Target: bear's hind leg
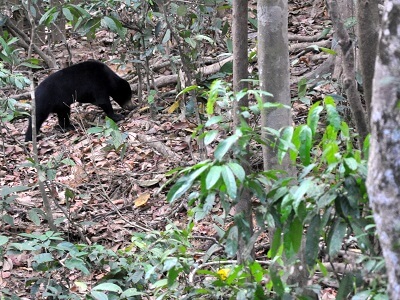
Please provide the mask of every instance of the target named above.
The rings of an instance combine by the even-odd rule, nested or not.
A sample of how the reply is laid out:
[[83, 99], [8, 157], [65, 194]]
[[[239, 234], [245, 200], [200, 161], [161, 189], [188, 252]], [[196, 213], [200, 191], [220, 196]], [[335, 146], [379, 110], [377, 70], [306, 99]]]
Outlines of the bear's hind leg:
[[[41, 125], [42, 125], [49, 115], [50, 114], [46, 111], [45, 111], [36, 115], [36, 131], [38, 135], [40, 132]], [[27, 131], [25, 137], [25, 141], [27, 142], [32, 140], [32, 119], [33, 118], [29, 117], [29, 122]]]
[[74, 128], [70, 121], [70, 111], [69, 107], [67, 110], [66, 108], [63, 110], [59, 110], [61, 111], [56, 112], [58, 119], [59, 125], [62, 129], [66, 131], [71, 130], [75, 129]]

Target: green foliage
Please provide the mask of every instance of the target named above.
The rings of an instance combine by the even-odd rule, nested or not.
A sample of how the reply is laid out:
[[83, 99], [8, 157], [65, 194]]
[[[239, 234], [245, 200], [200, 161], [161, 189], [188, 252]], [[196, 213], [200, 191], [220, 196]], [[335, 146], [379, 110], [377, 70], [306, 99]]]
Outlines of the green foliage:
[[[23, 115], [29, 114], [16, 108], [17, 103], [20, 107], [21, 107], [25, 106], [24, 104], [20, 103], [18, 103], [15, 99], [10, 98], [6, 99], [0, 99], [0, 122], [7, 122], [12, 120]], [[29, 105], [26, 105], [27, 109]]]
[[[106, 15], [101, 14], [99, 5], [106, 8], [111, 3], [108, 1], [103, 2], [95, 1], [88, 1], [86, 9], [83, 5], [76, 5], [71, 3], [67, 3], [60, 7], [51, 7], [44, 13], [39, 22], [39, 24], [48, 26], [51, 24], [62, 14], [73, 27], [73, 30], [84, 36], [94, 38], [96, 32], [101, 26], [107, 28], [116, 33], [123, 39], [125, 37], [126, 31], [119, 19], [118, 16]], [[94, 7], [90, 2], [95, 3]]]
[[20, 73], [11, 71], [7, 68], [5, 66], [1, 61], [0, 63], [0, 87], [5, 87], [9, 85], [17, 87], [18, 89], [22, 89], [29, 85], [30, 84], [30, 80], [26, 77]]
[[30, 167], [38, 169], [38, 173], [40, 180], [44, 182], [47, 180], [51, 181], [55, 180], [57, 171], [60, 166], [64, 165], [68, 165], [73, 166], [75, 165], [74, 161], [70, 159], [65, 157], [63, 153], [61, 153], [56, 156], [49, 159], [46, 164], [37, 164], [34, 159], [30, 157], [30, 158], [27, 159], [29, 162], [23, 165]]
[[106, 117], [106, 122], [104, 126], [100, 127], [93, 127], [88, 129], [87, 132], [90, 134], [99, 134], [104, 137], [109, 138], [105, 141], [109, 145], [102, 150], [109, 151], [115, 151], [120, 154], [121, 158], [123, 158], [126, 152], [127, 146], [127, 138], [128, 138], [127, 134], [121, 132], [117, 124], [110, 118]]
[[[21, 54], [23, 51], [23, 49], [17, 47], [18, 38], [10, 35], [8, 31], [4, 31], [2, 36], [0, 36], [0, 49], [2, 49], [0, 53], [0, 60], [2, 63], [0, 69], [4, 73], [4, 68], [3, 64], [6, 64], [14, 68], [21, 66], [24, 66], [34, 68], [38, 68], [38, 60], [33, 58], [28, 60], [24, 59], [21, 59]], [[19, 73], [13, 74], [16, 72], [7, 72], [1, 76], [0, 76], [3, 80], [8, 77], [12, 78], [12, 84], [21, 89], [26, 85], [29, 84], [29, 80], [24, 77]]]
[[[58, 299], [80, 299], [83, 294], [89, 299], [130, 299], [152, 294], [162, 299], [178, 299], [192, 289], [188, 286], [187, 275], [194, 264], [193, 253], [190, 253], [191, 245], [189, 240], [191, 228], [193, 224], [189, 224], [188, 229], [180, 230], [172, 225], [167, 226], [164, 232], [137, 233], [133, 235], [131, 244], [127, 247], [116, 252], [110, 251], [99, 245], [72, 244], [63, 240], [60, 233], [48, 232], [41, 234], [20, 234], [21, 241], [8, 244], [7, 238], [0, 236], [0, 249], [8, 255], [14, 255], [24, 252], [31, 257], [33, 270], [39, 273], [37, 277], [30, 278], [27, 283], [32, 297], [38, 297], [41, 293], [42, 297], [54, 297]], [[107, 270], [106, 274], [97, 282], [89, 282], [85, 281], [87, 275], [99, 272], [103, 273]], [[79, 273], [74, 282], [67, 280], [69, 272]], [[59, 277], [53, 277], [54, 272], [68, 275]], [[74, 286], [79, 288], [79, 293], [72, 292]]]
[[14, 222], [12, 217], [7, 214], [7, 212], [11, 210], [11, 205], [17, 197], [16, 193], [24, 191], [29, 189], [28, 187], [24, 186], [14, 186], [16, 187], [1, 186], [0, 189], [0, 205], [1, 221], [5, 223], [10, 225], [14, 225]]
[[18, 40], [18, 38], [10, 36], [8, 32], [6, 30], [1, 37], [0, 35], [0, 42], [1, 48], [2, 50], [0, 54], [0, 58], [2, 61], [11, 65], [15, 65], [19, 64], [19, 54], [22, 50], [20, 48], [16, 48], [16, 43]]
[[[237, 196], [243, 186], [248, 187], [261, 203], [255, 210], [258, 227], [263, 228], [267, 227], [276, 232], [268, 256], [272, 259], [275, 272], [283, 270], [281, 265], [293, 264], [301, 248], [302, 241], [306, 242], [304, 252], [308, 269], [312, 272], [321, 267], [319, 256], [322, 249], [333, 262], [342, 248], [344, 239], [356, 240], [358, 246], [366, 256], [375, 255], [374, 238], [374, 229], [367, 197], [365, 182], [367, 171], [366, 161], [368, 146], [368, 139], [363, 152], [353, 147], [355, 137], [346, 123], [342, 121], [333, 98], [328, 96], [322, 101], [312, 105], [308, 114], [307, 123], [296, 127], [288, 127], [277, 131], [266, 129], [276, 140], [265, 141], [243, 120], [241, 125], [229, 136], [217, 142], [216, 138], [223, 134], [224, 128], [215, 125], [224, 123], [221, 116], [211, 116], [205, 126], [208, 130], [201, 135], [207, 145], [215, 143], [214, 158], [177, 171], [178, 179], [171, 188], [167, 196], [168, 201], [174, 201], [192, 191], [187, 197], [189, 205], [193, 206], [191, 212], [196, 222], [209, 215], [216, 201], [220, 202], [226, 216], [236, 202]], [[297, 178], [290, 178], [276, 170], [245, 173], [240, 158], [255, 141], [262, 144], [273, 142], [277, 148], [280, 161], [287, 155], [296, 164], [299, 172]], [[223, 239], [227, 256], [236, 255], [238, 234], [246, 234], [245, 225], [237, 215], [234, 225], [226, 232], [219, 228], [220, 235]], [[209, 93], [208, 113], [213, 113], [215, 102], [238, 98], [225, 91], [220, 83], [214, 83]], [[359, 280], [360, 276], [355, 272], [343, 278], [340, 283], [340, 290], [344, 294], [362, 290], [363, 281]], [[271, 287], [282, 297], [284, 293], [287, 279], [290, 274], [277, 275], [271, 271]], [[248, 112], [244, 111], [241, 116], [248, 117]], [[375, 268], [372, 272], [376, 275], [380, 272]], [[319, 248], [322, 240], [324, 248]]]
[[233, 266], [227, 265], [227, 266], [216, 271], [206, 270], [199, 270], [197, 273], [201, 275], [211, 276], [216, 279], [210, 280], [205, 280], [200, 283], [200, 287], [196, 289], [194, 295], [205, 295], [212, 295], [217, 299], [266, 299], [264, 294], [263, 281], [269, 273], [267, 269], [262, 267], [259, 262], [252, 262], [247, 266], [239, 265]]

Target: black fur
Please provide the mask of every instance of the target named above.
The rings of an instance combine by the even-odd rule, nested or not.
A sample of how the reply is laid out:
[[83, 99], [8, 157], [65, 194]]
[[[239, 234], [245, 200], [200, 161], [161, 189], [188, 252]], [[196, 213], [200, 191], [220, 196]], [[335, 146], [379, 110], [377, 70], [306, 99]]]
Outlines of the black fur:
[[[115, 114], [110, 101], [110, 96], [123, 108], [130, 110], [134, 108], [131, 100], [132, 92], [129, 83], [125, 80], [121, 78], [103, 63], [96, 61], [88, 61], [76, 64], [61, 70], [47, 77], [44, 81], [40, 83], [35, 92], [36, 110], [36, 127], [38, 134], [42, 124], [48, 117], [50, 113], [57, 113], [59, 125], [64, 129], [71, 129], [70, 116], [70, 105], [75, 101], [83, 103], [91, 103], [102, 108], [106, 115], [116, 122], [122, 119], [122, 116]], [[29, 117], [29, 123], [25, 138], [26, 141], [32, 141], [32, 121]]]

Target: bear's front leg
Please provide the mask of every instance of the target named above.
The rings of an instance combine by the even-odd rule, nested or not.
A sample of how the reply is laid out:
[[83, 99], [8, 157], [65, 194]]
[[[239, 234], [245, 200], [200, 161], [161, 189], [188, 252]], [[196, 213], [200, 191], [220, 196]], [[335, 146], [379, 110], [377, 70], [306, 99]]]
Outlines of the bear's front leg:
[[117, 122], [123, 120], [124, 118], [122, 115], [118, 114], [115, 113], [112, 107], [111, 103], [107, 103], [103, 104], [100, 104], [99, 107], [103, 109], [107, 116], [115, 122]]

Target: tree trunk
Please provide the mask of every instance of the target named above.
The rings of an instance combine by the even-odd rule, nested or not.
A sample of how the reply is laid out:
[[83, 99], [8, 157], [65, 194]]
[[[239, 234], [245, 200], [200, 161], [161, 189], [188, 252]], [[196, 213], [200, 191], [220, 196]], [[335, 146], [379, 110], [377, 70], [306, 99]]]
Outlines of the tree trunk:
[[[291, 104], [290, 92], [289, 69], [288, 36], [288, 11], [287, 0], [260, 0], [257, 7], [258, 13], [258, 63], [260, 83], [261, 90], [274, 94], [270, 97], [263, 96], [263, 102], [278, 102], [290, 106]], [[291, 125], [291, 118], [290, 109], [284, 108], [278, 109], [269, 109], [262, 112], [261, 121], [263, 127], [270, 127], [278, 130], [283, 127]], [[264, 169], [288, 169], [289, 160], [286, 160], [283, 166], [278, 164], [277, 155], [277, 148], [272, 145], [263, 146]], [[268, 137], [265, 130], [262, 130], [265, 141]]]
[[[290, 90], [289, 60], [288, 43], [288, 0], [259, 0], [257, 5], [258, 17], [258, 63], [260, 83], [261, 90], [274, 94], [270, 97], [263, 96], [263, 102], [277, 102], [289, 106], [291, 105]], [[291, 114], [290, 109], [284, 108], [270, 109], [262, 111], [261, 122], [263, 128], [268, 127], [278, 130], [284, 127], [292, 125]], [[279, 164], [277, 154], [277, 148], [268, 140], [267, 145], [263, 146], [263, 150], [264, 170], [279, 169], [287, 171], [289, 175], [295, 173], [288, 158], [284, 160], [283, 164]], [[303, 289], [303, 293], [307, 294], [306, 288], [308, 277], [308, 271], [305, 267], [304, 256], [301, 249], [298, 257], [300, 263], [295, 266], [291, 272], [288, 281], [289, 284], [296, 284]], [[272, 138], [264, 129], [262, 133], [264, 141]], [[270, 228], [269, 237], [272, 242], [273, 233]], [[308, 295], [315, 298], [314, 292], [313, 295]]]
[[[355, 15], [355, 6], [353, 1], [343, 0], [334, 0], [338, 7], [339, 16], [341, 20], [347, 22], [352, 19]], [[340, 80], [342, 76], [343, 72], [343, 54], [339, 51], [337, 55], [334, 56], [334, 70], [332, 76], [332, 78]], [[336, 51], [341, 47], [337, 44], [339, 39], [336, 32], [334, 34], [334, 40], [333, 44], [332, 49]], [[355, 36], [354, 26], [347, 28], [352, 35]], [[354, 44], [352, 49], [355, 50]]]
[[352, 114], [357, 131], [360, 137], [358, 142], [361, 150], [364, 141], [369, 132], [366, 120], [365, 112], [363, 108], [356, 84], [355, 75], [355, 59], [353, 43], [349, 36], [339, 12], [340, 12], [336, 0], [326, 0], [329, 10], [329, 12], [342, 54], [343, 76], [343, 85], [346, 92], [348, 102], [349, 102]]
[[379, 10], [378, 8], [379, 0], [371, 0], [367, 1], [363, 0], [357, 0], [357, 28], [360, 62], [360, 66], [362, 77], [362, 83], [366, 105], [367, 115], [367, 121], [370, 117], [370, 108], [372, 93], [372, 82], [374, 74], [375, 60], [378, 42], [378, 32], [380, 23]]
[[[247, 88], [247, 82], [241, 80], [248, 78], [248, 34], [247, 30], [248, 26], [248, 0], [233, 0], [233, 23], [232, 27], [233, 39], [233, 88], [236, 93], [246, 88]], [[249, 242], [253, 233], [252, 211], [251, 192], [242, 186], [239, 190], [236, 208], [236, 214], [241, 214], [248, 226], [246, 229], [242, 228], [245, 232], [239, 232], [239, 239], [238, 260], [240, 264], [250, 259], [253, 251], [247, 248], [254, 246]], [[235, 126], [240, 126], [241, 111], [241, 107], [248, 107], [248, 97], [246, 95], [233, 105]], [[249, 155], [247, 153], [242, 162], [247, 175], [250, 171]]]
[[400, 153], [400, 106], [399, 102], [400, 60], [399, 52], [400, 46], [400, 37], [398, 31], [400, 27], [400, 1], [386, 1], [382, 22], [381, 34], [376, 62], [371, 107], [371, 137], [367, 184], [369, 198], [374, 214], [378, 234], [386, 264], [389, 283], [388, 291], [391, 299], [400, 299], [400, 249], [399, 245], [400, 235]]

